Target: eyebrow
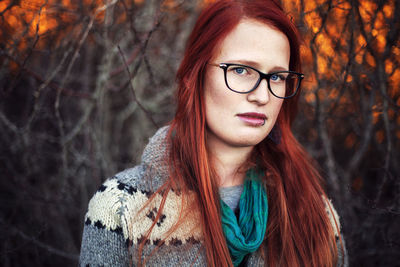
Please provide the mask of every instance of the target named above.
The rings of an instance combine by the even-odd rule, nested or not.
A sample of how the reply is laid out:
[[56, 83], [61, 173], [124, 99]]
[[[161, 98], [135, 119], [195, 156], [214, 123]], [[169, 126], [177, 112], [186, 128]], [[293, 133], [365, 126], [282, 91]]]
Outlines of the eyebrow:
[[[251, 67], [253, 67], [257, 69], [261, 68], [261, 66], [258, 62], [249, 60], [245, 60], [239, 59], [238, 60], [234, 60], [224, 61], [224, 63], [229, 63], [236, 64], [234, 63], [240, 64], [247, 65]], [[268, 71], [269, 72], [284, 71], [288, 71], [288, 69], [284, 67], [280, 66], [275, 66]]]

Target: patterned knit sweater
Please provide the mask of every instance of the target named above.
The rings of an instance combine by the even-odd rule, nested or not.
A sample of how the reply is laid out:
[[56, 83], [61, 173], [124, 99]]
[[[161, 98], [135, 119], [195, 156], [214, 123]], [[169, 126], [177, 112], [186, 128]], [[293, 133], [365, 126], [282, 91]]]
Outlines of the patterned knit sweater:
[[[156, 218], [157, 212], [161, 202], [162, 196], [155, 192], [165, 182], [168, 175], [168, 166], [166, 159], [168, 146], [165, 139], [168, 128], [164, 126], [150, 140], [144, 151], [141, 164], [133, 168], [124, 171], [107, 180], [98, 190], [91, 199], [85, 219], [80, 258], [80, 266], [137, 266], [138, 248]], [[199, 212], [193, 206], [193, 195], [183, 198], [171, 190], [168, 194], [162, 214], [158, 219], [146, 242], [141, 256], [147, 266], [206, 266], [207, 264], [204, 246], [202, 244], [202, 237]], [[248, 257], [246, 266], [265, 266], [261, 253], [257, 251]], [[176, 230], [169, 231], [178, 220], [182, 222]], [[343, 252], [338, 244], [339, 262], [342, 262]], [[334, 215], [338, 219], [335, 211], [331, 212], [326, 209], [332, 221]], [[160, 246], [163, 239], [164, 243]]]

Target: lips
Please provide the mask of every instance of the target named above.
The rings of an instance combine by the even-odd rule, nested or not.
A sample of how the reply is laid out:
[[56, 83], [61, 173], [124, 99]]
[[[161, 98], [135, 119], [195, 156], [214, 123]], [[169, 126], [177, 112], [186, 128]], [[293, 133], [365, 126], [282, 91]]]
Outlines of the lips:
[[245, 113], [237, 114], [238, 118], [242, 121], [251, 126], [262, 126], [264, 125], [267, 118], [266, 115], [265, 115], [261, 113], [252, 112], [248, 113]]

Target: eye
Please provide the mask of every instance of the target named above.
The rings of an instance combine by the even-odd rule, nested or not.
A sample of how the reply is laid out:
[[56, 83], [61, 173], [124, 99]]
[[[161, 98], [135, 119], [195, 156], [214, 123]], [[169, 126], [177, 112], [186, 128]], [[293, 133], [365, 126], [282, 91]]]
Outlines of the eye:
[[287, 79], [286, 78], [283, 74], [277, 73], [273, 74], [270, 77], [270, 81], [277, 82], [283, 82]]
[[232, 67], [232, 69], [231, 69], [235, 74], [242, 75], [247, 74], [248, 72], [247, 68], [243, 67]]

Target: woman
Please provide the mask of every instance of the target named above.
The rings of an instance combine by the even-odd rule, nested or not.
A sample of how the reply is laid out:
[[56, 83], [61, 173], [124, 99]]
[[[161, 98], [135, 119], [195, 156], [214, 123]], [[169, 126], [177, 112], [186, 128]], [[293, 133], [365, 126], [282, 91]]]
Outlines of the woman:
[[300, 63], [298, 32], [277, 3], [271, 0], [253, 1], [226, 0], [213, 3], [203, 10], [189, 38], [184, 57], [177, 75], [179, 85], [177, 94], [178, 105], [175, 117], [170, 125], [159, 130], [146, 147], [140, 165], [118, 174], [104, 183], [90, 201], [83, 236], [80, 262], [82, 266], [112, 265], [117, 266], [141, 265], [158, 266], [180, 265], [211, 266], [345, 266], [343, 241], [340, 236], [338, 219], [320, 184], [320, 178], [303, 149], [296, 141], [290, 127], [295, 116], [302, 77]]

